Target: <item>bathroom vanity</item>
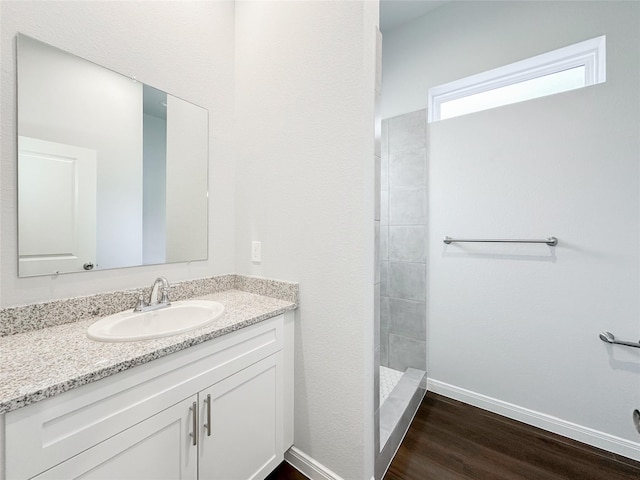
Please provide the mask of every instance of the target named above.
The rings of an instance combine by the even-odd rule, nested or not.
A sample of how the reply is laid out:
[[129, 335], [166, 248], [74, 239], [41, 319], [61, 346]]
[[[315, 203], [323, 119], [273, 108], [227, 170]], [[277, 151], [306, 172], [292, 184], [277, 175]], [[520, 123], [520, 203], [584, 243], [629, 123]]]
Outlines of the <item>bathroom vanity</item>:
[[[92, 321], [83, 321], [23, 334], [0, 338], [0, 356], [6, 356], [12, 346], [19, 353], [21, 342], [31, 341], [31, 352], [18, 354], [17, 364], [30, 355], [33, 363], [24, 370], [43, 368], [38, 362], [50, 355], [54, 344], [58, 344], [57, 352], [69, 361], [67, 382], [49, 381], [54, 385], [40, 389], [25, 373], [19, 399], [0, 398], [0, 450], [1, 480], [34, 478], [45, 479], [97, 478], [140, 479], [180, 478], [187, 479], [263, 479], [283, 460], [284, 452], [293, 444], [293, 311], [295, 304], [234, 290], [201, 297], [219, 301], [226, 306], [225, 319], [211, 326], [178, 336], [142, 342], [102, 343], [86, 339], [85, 330]], [[43, 374], [42, 382], [47, 384], [47, 376], [57, 376], [62, 361]], [[8, 381], [20, 382], [19, 372]]]

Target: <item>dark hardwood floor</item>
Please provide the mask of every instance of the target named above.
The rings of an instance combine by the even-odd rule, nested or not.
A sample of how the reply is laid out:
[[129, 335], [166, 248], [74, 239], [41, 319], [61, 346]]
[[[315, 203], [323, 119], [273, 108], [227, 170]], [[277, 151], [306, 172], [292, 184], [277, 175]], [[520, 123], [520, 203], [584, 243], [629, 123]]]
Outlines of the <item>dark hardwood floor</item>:
[[[389, 480], [640, 480], [640, 463], [610, 453], [432, 393], [428, 393], [423, 401], [413, 422], [384, 479]], [[305, 480], [306, 477], [284, 462], [267, 480]]]
[[640, 463], [630, 460], [501, 416], [428, 392], [384, 480], [454, 480], [640, 480]]
[[307, 480], [307, 477], [301, 473], [285, 461], [280, 464], [278, 468], [271, 473], [265, 480]]

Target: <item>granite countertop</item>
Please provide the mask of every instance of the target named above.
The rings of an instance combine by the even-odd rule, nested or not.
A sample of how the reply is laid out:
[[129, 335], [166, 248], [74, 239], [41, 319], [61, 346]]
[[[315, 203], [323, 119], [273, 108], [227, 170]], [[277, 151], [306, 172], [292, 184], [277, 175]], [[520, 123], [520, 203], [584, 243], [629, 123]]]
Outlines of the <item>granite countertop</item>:
[[0, 337], [0, 414], [9, 412], [30, 404], [184, 349], [278, 315], [296, 308], [296, 303], [234, 289], [196, 297], [192, 299], [218, 301], [225, 306], [225, 315], [208, 326], [178, 335], [151, 340], [115, 343], [96, 342], [87, 338], [85, 329], [97, 319], [84, 320], [8, 336]]

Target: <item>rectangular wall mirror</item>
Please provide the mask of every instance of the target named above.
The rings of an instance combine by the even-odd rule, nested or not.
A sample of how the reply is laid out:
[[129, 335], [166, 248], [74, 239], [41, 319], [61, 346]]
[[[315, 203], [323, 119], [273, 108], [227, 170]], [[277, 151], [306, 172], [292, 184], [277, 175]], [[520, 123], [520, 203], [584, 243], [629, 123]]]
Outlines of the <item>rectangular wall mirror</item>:
[[208, 113], [205, 109], [22, 34], [18, 34], [18, 271], [20, 277], [190, 261], [207, 259]]

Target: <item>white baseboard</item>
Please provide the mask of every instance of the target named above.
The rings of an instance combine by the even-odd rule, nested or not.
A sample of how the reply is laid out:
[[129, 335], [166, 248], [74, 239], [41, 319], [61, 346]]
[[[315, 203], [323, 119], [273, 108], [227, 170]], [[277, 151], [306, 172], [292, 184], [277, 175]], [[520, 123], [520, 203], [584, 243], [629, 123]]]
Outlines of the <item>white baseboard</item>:
[[480, 408], [581, 442], [611, 452], [636, 460], [640, 462], [640, 443], [634, 442], [554, 417], [458, 387], [439, 381], [427, 378], [427, 390]]
[[312, 480], [343, 480], [341, 477], [300, 450], [293, 445], [284, 455], [285, 460], [295, 468]]

